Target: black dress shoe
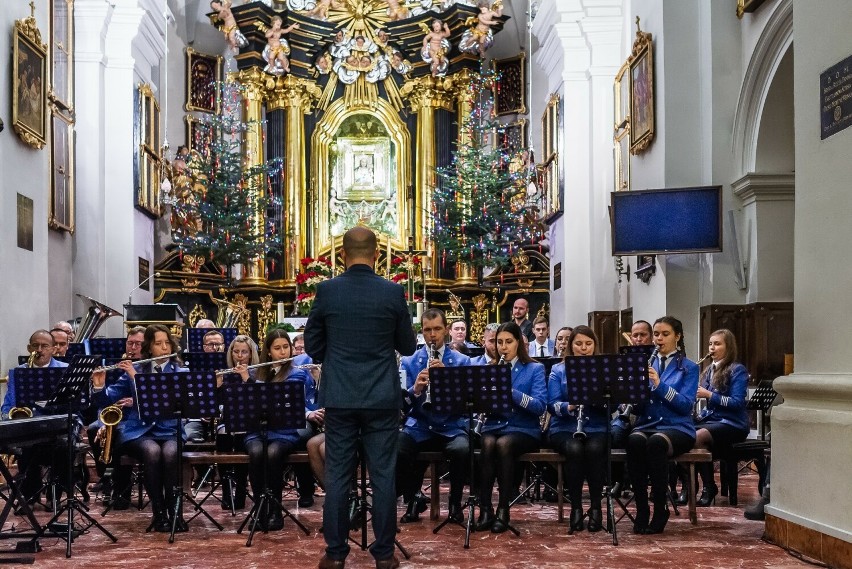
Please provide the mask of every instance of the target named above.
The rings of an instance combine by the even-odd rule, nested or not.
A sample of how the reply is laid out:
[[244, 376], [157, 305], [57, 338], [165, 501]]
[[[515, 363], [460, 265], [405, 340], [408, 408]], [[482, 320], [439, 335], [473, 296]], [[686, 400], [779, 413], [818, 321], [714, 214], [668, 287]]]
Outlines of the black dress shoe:
[[684, 505], [688, 504], [688, 487], [683, 487], [681, 491], [677, 496], [676, 501], [677, 505]]
[[399, 567], [400, 563], [398, 559], [394, 554], [390, 557], [385, 559], [377, 559], [375, 562], [376, 569], [395, 569]]
[[451, 522], [459, 524], [464, 524], [464, 515], [460, 504], [450, 504], [449, 507], [448, 517]]
[[718, 488], [715, 484], [711, 486], [705, 486], [702, 490], [701, 496], [697, 502], [696, 505], [701, 507], [705, 507], [715, 503], [715, 498], [718, 493]]
[[496, 513], [496, 518], [491, 528], [491, 533], [502, 533], [508, 530], [510, 518], [509, 511], [509, 507], [498, 507]]
[[127, 510], [130, 506], [130, 498], [123, 496], [115, 496], [112, 498], [111, 505], [113, 510], [120, 511]]
[[427, 508], [428, 503], [428, 499], [419, 492], [407, 505], [406, 512], [400, 519], [400, 523], [411, 523], [420, 520], [420, 513], [424, 512]]
[[337, 560], [328, 558], [327, 555], [324, 555], [319, 562], [318, 569], [344, 569], [345, 565], [345, 559], [341, 560]]
[[266, 527], [267, 531], [278, 531], [282, 529], [284, 525], [282, 511], [278, 508], [273, 508], [273, 512], [268, 516]]
[[167, 514], [165, 511], [155, 511], [152, 520], [152, 526], [154, 531], [160, 533], [170, 533], [171, 529], [171, 523]]
[[580, 508], [572, 508], [570, 516], [569, 527], [569, 534], [570, 534], [576, 531], [582, 531], [585, 529], [584, 516], [584, 511]]
[[301, 508], [311, 508], [314, 504], [314, 499], [313, 495], [303, 495], [298, 498], [298, 506]]
[[659, 507], [655, 506], [654, 510], [654, 514], [648, 527], [644, 530], [643, 534], [658, 534], [663, 532], [669, 518], [670, 513], [667, 507]]
[[588, 532], [596, 532], [601, 531], [602, 527], [602, 511], [600, 508], [588, 510]]
[[494, 509], [490, 506], [485, 507], [481, 507], [475, 528], [476, 531], [487, 531], [491, 529], [495, 521]]
[[633, 534], [644, 534], [648, 527], [650, 516], [650, 509], [647, 505], [644, 507], [637, 507], [633, 529]]

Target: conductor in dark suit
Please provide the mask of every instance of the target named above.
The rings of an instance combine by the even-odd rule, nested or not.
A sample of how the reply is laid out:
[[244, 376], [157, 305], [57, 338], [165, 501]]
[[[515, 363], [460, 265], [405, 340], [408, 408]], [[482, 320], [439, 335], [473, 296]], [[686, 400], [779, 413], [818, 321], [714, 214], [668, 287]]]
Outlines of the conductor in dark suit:
[[347, 507], [349, 485], [355, 470], [358, 438], [362, 441], [373, 492], [373, 511], [372, 522], [375, 538], [371, 551], [378, 569], [391, 569], [400, 565], [393, 552], [396, 529], [396, 494], [394, 485], [401, 390], [394, 350], [408, 356], [416, 350], [416, 341], [402, 287], [376, 275], [373, 269], [378, 253], [376, 235], [366, 227], [354, 227], [343, 236], [343, 259], [347, 270], [342, 275], [319, 284], [305, 330], [305, 347], [308, 355], [323, 366], [318, 405], [325, 408], [326, 452], [326, 493], [323, 522], [326, 552], [319, 564], [320, 569], [343, 568], [350, 549], [348, 544], [349, 522]]

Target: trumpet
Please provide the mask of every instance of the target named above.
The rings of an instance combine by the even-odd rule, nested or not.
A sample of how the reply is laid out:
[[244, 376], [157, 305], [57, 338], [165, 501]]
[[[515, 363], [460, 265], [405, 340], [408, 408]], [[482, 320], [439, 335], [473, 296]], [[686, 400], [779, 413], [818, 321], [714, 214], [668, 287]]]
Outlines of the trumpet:
[[14, 407], [9, 410], [8, 417], [11, 420], [33, 417], [33, 412], [31, 408], [27, 407]]
[[[132, 364], [143, 364], [159, 360], [169, 359], [178, 355], [177, 353], [172, 353], [172, 354], [145, 359], [133, 361]], [[100, 368], [95, 371], [109, 371], [121, 368], [121, 362], [107, 366], [105, 366]]]
[[[294, 357], [287, 358], [245, 366], [247, 371], [248, 370], [289, 362], [296, 358]], [[223, 375], [238, 372], [238, 366], [234, 367], [216, 371], [216, 375]], [[314, 367], [320, 367], [320, 364], [305, 364], [294, 367], [301, 369], [310, 369]]]
[[118, 405], [109, 405], [100, 411], [99, 417], [105, 428], [102, 441], [102, 451], [99, 460], [104, 464], [108, 464], [111, 460], [112, 440], [113, 428], [123, 419], [123, 411]]
[[[482, 412], [477, 414], [475, 420], [473, 429], [473, 433], [478, 436], [481, 436], [483, 428], [487, 422], [487, 413]], [[505, 355], [501, 355], [499, 361], [494, 365], [502, 365], [505, 361]]]
[[[427, 383], [426, 390], [426, 395], [422, 406], [425, 408], [431, 407], [431, 387], [430, 383]], [[436, 348], [434, 343], [430, 343], [430, 349], [431, 359], [439, 359], [439, 352]]]

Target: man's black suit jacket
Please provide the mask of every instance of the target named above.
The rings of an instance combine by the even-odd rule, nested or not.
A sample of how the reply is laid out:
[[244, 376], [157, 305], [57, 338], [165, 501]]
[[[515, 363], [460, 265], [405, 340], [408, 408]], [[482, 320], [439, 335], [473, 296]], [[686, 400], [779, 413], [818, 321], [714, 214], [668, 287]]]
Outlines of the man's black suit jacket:
[[416, 349], [416, 341], [402, 287], [376, 275], [371, 267], [361, 264], [351, 265], [341, 276], [318, 284], [315, 300], [306, 325], [304, 335], [306, 352], [316, 362], [322, 362], [322, 374], [319, 395], [319, 407], [361, 409], [398, 409], [401, 403], [401, 390], [395, 350], [404, 355], [411, 355]]

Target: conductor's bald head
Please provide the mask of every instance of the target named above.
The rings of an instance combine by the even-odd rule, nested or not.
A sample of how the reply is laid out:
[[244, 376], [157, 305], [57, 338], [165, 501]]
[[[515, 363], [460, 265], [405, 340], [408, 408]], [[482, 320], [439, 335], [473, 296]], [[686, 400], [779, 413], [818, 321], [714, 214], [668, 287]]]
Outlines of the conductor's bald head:
[[345, 264], [348, 267], [354, 264], [366, 264], [373, 266], [378, 255], [377, 240], [375, 233], [366, 227], [360, 226], [356, 226], [347, 231], [343, 237], [343, 253]]

